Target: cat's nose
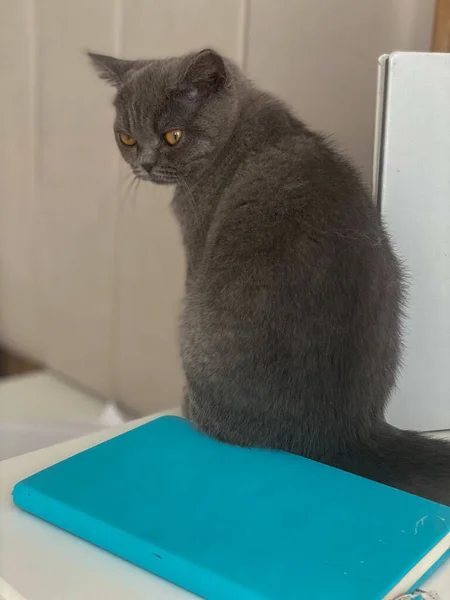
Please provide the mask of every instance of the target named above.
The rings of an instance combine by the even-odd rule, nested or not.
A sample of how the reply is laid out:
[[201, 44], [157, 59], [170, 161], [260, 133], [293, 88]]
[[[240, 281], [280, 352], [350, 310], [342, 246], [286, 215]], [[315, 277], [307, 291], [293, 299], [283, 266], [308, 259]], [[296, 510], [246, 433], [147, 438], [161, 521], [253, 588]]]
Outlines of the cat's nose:
[[141, 166], [146, 172], [150, 174], [151, 171], [154, 165], [151, 163], [145, 163], [141, 164]]

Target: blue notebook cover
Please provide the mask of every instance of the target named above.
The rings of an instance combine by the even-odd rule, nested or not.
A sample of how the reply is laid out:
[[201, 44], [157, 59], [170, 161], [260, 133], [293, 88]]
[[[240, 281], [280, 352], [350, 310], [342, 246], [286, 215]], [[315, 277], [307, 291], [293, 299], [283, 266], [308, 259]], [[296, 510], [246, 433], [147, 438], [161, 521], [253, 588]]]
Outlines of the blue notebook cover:
[[18, 483], [13, 491], [14, 501], [19, 507], [209, 600], [390, 600], [408, 591], [447, 554], [450, 548], [450, 508], [399, 491], [303, 458], [282, 452], [232, 447], [213, 440], [194, 430], [190, 423], [177, 417], [162, 417], [61, 462]]

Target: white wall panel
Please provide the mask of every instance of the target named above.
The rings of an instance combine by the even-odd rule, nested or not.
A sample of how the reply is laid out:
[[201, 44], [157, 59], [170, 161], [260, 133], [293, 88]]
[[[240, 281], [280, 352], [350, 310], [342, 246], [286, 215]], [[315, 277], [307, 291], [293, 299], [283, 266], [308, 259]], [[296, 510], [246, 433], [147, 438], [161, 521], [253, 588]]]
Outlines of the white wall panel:
[[74, 3], [57, 0], [39, 0], [36, 4], [36, 27], [38, 70], [37, 92], [38, 144], [36, 186], [36, 230], [35, 250], [38, 266], [41, 327], [45, 342], [44, 360], [53, 368], [105, 393], [110, 393], [110, 373], [113, 272], [113, 222], [116, 205], [116, 163], [111, 144], [110, 120], [112, 111], [109, 107], [107, 90], [99, 82], [85, 55], [86, 48], [95, 47], [111, 53], [114, 48], [114, 35], [112, 3], [108, 0], [78, 0]]
[[35, 213], [34, 198], [34, 135], [32, 118], [34, 111], [34, 19], [33, 6], [31, 0], [0, 0], [0, 224], [0, 336], [3, 342], [32, 357], [42, 358], [42, 340], [39, 319], [33, 242], [35, 237], [34, 218]]

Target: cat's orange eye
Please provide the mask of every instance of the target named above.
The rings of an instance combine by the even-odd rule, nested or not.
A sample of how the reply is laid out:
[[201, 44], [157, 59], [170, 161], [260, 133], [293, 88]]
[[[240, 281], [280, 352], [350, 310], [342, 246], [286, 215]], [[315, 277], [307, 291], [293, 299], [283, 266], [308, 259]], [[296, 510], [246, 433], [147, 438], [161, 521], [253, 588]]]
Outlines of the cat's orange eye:
[[118, 135], [122, 143], [127, 146], [135, 146], [137, 143], [137, 141], [129, 135], [122, 133]]
[[176, 129], [167, 132], [163, 134], [163, 138], [166, 142], [168, 145], [172, 146], [176, 145], [180, 140], [182, 136], [182, 130]]

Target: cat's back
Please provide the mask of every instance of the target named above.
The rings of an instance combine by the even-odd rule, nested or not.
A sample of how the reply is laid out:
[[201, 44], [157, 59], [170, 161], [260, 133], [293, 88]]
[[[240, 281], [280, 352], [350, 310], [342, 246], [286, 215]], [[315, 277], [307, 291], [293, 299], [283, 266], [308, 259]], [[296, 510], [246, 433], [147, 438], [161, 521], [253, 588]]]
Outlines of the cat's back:
[[[377, 240], [382, 233], [380, 217], [363, 184], [358, 173], [345, 156], [334, 148], [332, 144], [321, 135], [310, 131], [301, 123], [293, 119], [293, 126], [274, 133], [272, 125], [265, 136], [262, 129], [259, 143], [244, 152], [238, 167], [228, 179], [216, 215], [216, 230], [223, 228], [236, 230], [238, 236], [232, 235], [235, 243], [240, 233], [266, 235], [266, 241], [278, 235], [285, 239], [293, 238], [298, 239], [308, 235], [313, 238], [322, 233], [350, 234]], [[226, 175], [219, 171], [218, 176], [226, 179]]]

